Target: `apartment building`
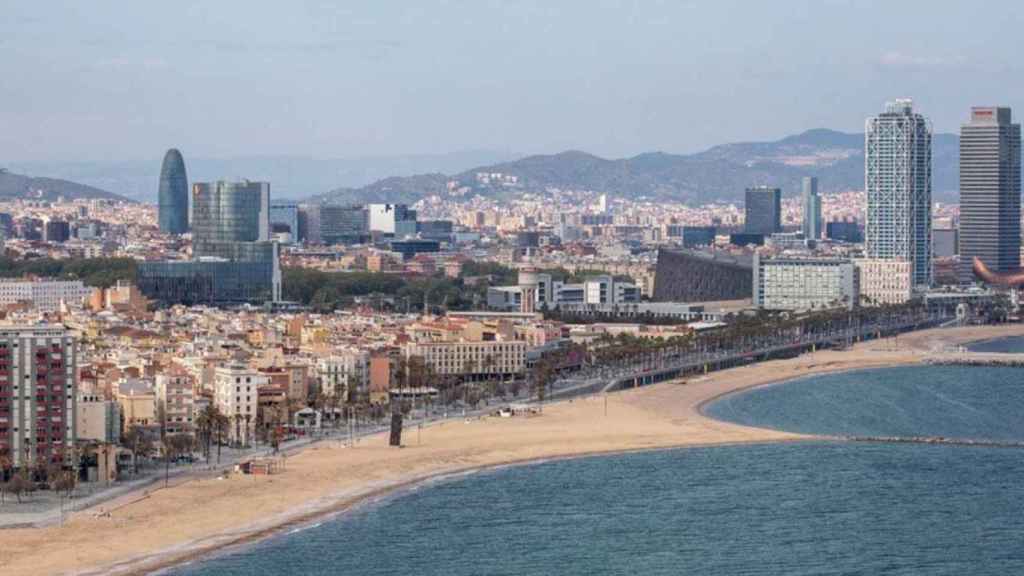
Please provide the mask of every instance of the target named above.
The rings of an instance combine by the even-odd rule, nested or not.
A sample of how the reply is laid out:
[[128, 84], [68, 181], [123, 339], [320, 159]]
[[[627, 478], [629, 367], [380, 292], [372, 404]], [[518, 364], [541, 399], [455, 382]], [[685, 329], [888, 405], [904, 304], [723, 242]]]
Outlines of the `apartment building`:
[[38, 326], [0, 326], [0, 453], [5, 454], [13, 461], [14, 467], [33, 466], [40, 462], [57, 463], [65, 462], [77, 438], [75, 423], [77, 391], [76, 341], [64, 327], [42, 325]]
[[167, 373], [157, 375], [155, 381], [155, 390], [157, 413], [165, 434], [193, 434], [195, 422], [194, 398], [195, 380], [183, 369], [179, 369]]
[[257, 415], [259, 387], [269, 384], [269, 377], [258, 371], [242, 365], [217, 366], [214, 376], [214, 403], [221, 413], [232, 419], [228, 438], [234, 443], [247, 444], [251, 441]]

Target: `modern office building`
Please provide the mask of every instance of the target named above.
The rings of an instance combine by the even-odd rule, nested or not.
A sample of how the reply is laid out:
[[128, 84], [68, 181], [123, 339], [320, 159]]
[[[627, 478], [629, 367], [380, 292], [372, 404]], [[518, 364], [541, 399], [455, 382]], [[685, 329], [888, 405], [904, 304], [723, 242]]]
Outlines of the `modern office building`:
[[312, 244], [321, 244], [322, 242], [320, 235], [320, 211], [321, 205], [317, 204], [300, 204], [298, 207], [298, 216], [299, 238], [301, 242]]
[[768, 235], [781, 231], [781, 189], [763, 186], [745, 189], [745, 222], [744, 231], [747, 233]]
[[436, 240], [416, 239], [410, 240], [397, 240], [389, 242], [388, 245], [391, 251], [401, 254], [404, 260], [410, 259], [420, 253], [432, 253], [440, 251], [440, 242]]
[[766, 238], [771, 236], [766, 234], [741, 232], [739, 233], [733, 233], [729, 235], [729, 244], [739, 247], [758, 246], [762, 246], [765, 244]]
[[765, 258], [755, 253], [753, 271], [753, 304], [758, 308], [770, 310], [790, 310], [795, 311], [843, 307], [852, 309], [858, 304], [860, 292], [857, 273], [853, 262], [845, 259], [806, 257], [779, 257]]
[[752, 265], [749, 258], [738, 257], [722, 252], [669, 249], [663, 248], [658, 251], [656, 268], [653, 300], [661, 302], [688, 302], [686, 303], [743, 299], [750, 298], [752, 291]]
[[369, 211], [361, 206], [346, 206], [324, 205], [318, 208], [319, 235], [320, 241], [327, 245], [364, 243], [370, 238]]
[[56, 219], [45, 219], [42, 229], [44, 242], [62, 243], [70, 240], [70, 225], [67, 221]]
[[192, 190], [192, 218], [193, 252], [196, 257], [220, 255], [216, 252], [206, 252], [207, 246], [228, 242], [249, 242], [268, 241], [270, 237], [270, 224], [269, 215], [270, 207], [269, 184], [265, 182], [229, 182], [220, 181], [213, 183], [195, 183]]
[[298, 206], [296, 203], [275, 201], [270, 203], [269, 216], [270, 234], [272, 238], [293, 243], [300, 242]]
[[178, 304], [189, 306], [198, 305], [227, 306], [251, 303], [257, 304], [279, 301], [281, 296], [281, 275], [278, 260], [278, 243], [258, 243], [257, 246], [266, 246], [274, 256], [266, 260], [236, 261], [214, 258], [184, 261], [141, 262], [137, 268], [137, 282], [139, 290], [149, 299], [160, 305], [168, 306]]
[[847, 221], [835, 221], [826, 223], [826, 237], [831, 240], [839, 242], [859, 243], [863, 241], [863, 233], [861, 227], [857, 222]]
[[666, 230], [666, 235], [671, 238], [679, 238], [683, 247], [691, 248], [714, 245], [718, 228], [713, 226], [667, 225]]
[[911, 99], [903, 99], [887, 103], [884, 112], [867, 120], [865, 126], [865, 186], [867, 201], [865, 236], [865, 250], [869, 258], [894, 260], [903, 259], [911, 263], [912, 282], [915, 289], [926, 289], [932, 281], [931, 212], [932, 208], [931, 155], [931, 128], [928, 119], [914, 111]]
[[821, 198], [818, 192], [818, 179], [815, 177], [804, 177], [802, 181], [802, 209], [803, 213], [802, 226], [802, 231], [805, 239], [812, 240], [816, 240], [820, 239], [822, 232]]
[[531, 269], [522, 269], [519, 273], [517, 286], [489, 287], [487, 294], [488, 308], [501, 311], [530, 313], [545, 309], [551, 310], [556, 309], [568, 312], [599, 312], [605, 310], [612, 310], [615, 306], [639, 303], [641, 298], [641, 288], [630, 282], [616, 281], [613, 276], [605, 274], [588, 277], [578, 283], [567, 283], [553, 280], [550, 274], [537, 272]]
[[412, 233], [415, 234], [415, 223], [417, 219], [416, 211], [403, 204], [371, 204], [367, 206], [370, 231], [398, 235], [409, 230], [407, 222], [412, 222]]
[[[213, 183], [197, 183], [192, 186], [192, 206], [193, 261], [140, 262], [137, 269], [137, 283], [141, 292], [148, 298], [162, 305], [216, 305], [259, 304], [279, 301], [281, 296], [281, 273], [279, 263], [279, 243], [270, 240], [270, 207], [269, 184], [264, 182], [219, 182]], [[292, 224], [298, 228], [297, 212]]]
[[452, 221], [448, 220], [429, 220], [417, 222], [417, 231], [419, 236], [424, 239], [431, 239], [446, 242], [451, 242], [454, 229]]
[[158, 192], [158, 224], [160, 231], [169, 234], [183, 234], [189, 230], [189, 195], [185, 165], [181, 153], [176, 149], [170, 149], [165, 154], [161, 169]]
[[64, 327], [49, 325], [30, 326], [20, 325], [0, 326], [0, 454], [6, 454], [16, 468], [70, 463], [71, 451], [77, 438], [76, 431], [77, 373], [75, 340]]
[[1012, 122], [1010, 107], [973, 107], [970, 122], [961, 126], [960, 145], [960, 221], [958, 281], [963, 285], [975, 282], [972, 266], [974, 259], [978, 257], [991, 271], [1004, 272], [1020, 269], [1021, 227], [1021, 136], [1020, 124]]
[[950, 258], [958, 254], [959, 240], [959, 231], [954, 228], [934, 228], [932, 232], [933, 238], [933, 258]]

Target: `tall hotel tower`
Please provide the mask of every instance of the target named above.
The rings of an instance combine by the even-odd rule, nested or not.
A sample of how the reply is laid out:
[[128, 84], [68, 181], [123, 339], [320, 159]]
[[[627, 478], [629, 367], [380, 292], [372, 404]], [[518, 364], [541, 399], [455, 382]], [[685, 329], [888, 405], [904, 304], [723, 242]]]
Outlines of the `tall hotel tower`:
[[970, 122], [961, 126], [960, 149], [960, 261], [957, 278], [962, 285], [974, 282], [972, 267], [974, 258], [978, 258], [992, 270], [1002, 272], [1020, 268], [1021, 198], [1021, 124], [1011, 123], [1011, 109], [1004, 107], [973, 107]]
[[880, 115], [867, 119], [865, 126], [865, 185], [867, 200], [865, 235], [865, 246], [868, 257], [885, 260], [902, 260], [910, 263], [910, 282], [914, 289], [928, 288], [932, 279], [931, 226], [931, 123], [923, 116], [914, 112], [911, 99], [901, 99], [886, 104], [885, 111]]

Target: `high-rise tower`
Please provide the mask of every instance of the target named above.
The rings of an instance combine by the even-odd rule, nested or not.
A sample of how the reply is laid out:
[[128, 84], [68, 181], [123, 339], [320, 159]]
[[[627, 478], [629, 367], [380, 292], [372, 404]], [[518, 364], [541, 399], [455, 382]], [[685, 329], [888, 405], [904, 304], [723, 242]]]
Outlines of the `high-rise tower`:
[[745, 232], [753, 234], [760, 234], [769, 235], [781, 231], [781, 189], [764, 186], [745, 189]]
[[186, 169], [181, 153], [176, 149], [170, 149], [166, 153], [162, 163], [158, 193], [158, 224], [161, 231], [168, 234], [182, 234], [188, 231], [189, 224], [188, 209], [189, 198]]
[[926, 288], [931, 284], [932, 274], [931, 257], [931, 128], [928, 120], [914, 111], [911, 99], [903, 99], [887, 103], [884, 113], [865, 121], [865, 187], [867, 198], [865, 234], [866, 252], [870, 258], [889, 260], [904, 260], [910, 262], [911, 282], [915, 289]]
[[269, 241], [270, 231], [269, 217], [270, 207], [269, 182], [229, 182], [219, 181], [214, 183], [197, 183], [193, 185], [192, 200], [193, 204], [192, 227], [194, 252], [196, 256], [224, 256], [215, 252], [208, 252], [210, 246], [225, 243]]
[[802, 181], [802, 204], [803, 212], [802, 231], [806, 239], [811, 240], [818, 240], [821, 236], [822, 231], [821, 198], [818, 193], [818, 179], [815, 177], [804, 177]]
[[974, 282], [972, 267], [974, 258], [978, 258], [991, 270], [1001, 272], [1015, 270], [1020, 267], [1021, 199], [1021, 135], [1020, 124], [1012, 123], [1010, 107], [973, 107], [970, 122], [961, 126], [960, 149], [960, 260], [957, 278], [962, 285]]

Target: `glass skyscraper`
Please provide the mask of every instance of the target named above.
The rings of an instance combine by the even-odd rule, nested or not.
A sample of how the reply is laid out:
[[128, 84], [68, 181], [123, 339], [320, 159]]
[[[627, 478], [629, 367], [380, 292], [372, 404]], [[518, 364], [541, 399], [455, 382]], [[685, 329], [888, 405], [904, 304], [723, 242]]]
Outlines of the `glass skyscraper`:
[[281, 273], [279, 263], [279, 244], [270, 240], [270, 203], [268, 182], [237, 182], [196, 183], [192, 190], [193, 261], [144, 262], [138, 266], [138, 286], [146, 296], [165, 305], [182, 304], [233, 305], [247, 303], [278, 302], [281, 297]]
[[195, 257], [211, 256], [222, 257], [218, 247], [224, 243], [268, 241], [270, 234], [269, 214], [270, 210], [269, 182], [229, 182], [219, 181], [215, 183], [195, 183], [192, 190], [192, 218], [193, 252]]
[[971, 112], [971, 121], [961, 127], [960, 148], [960, 259], [957, 280], [964, 285], [974, 282], [973, 261], [976, 257], [994, 271], [1005, 272], [1020, 268], [1021, 198], [1021, 137], [1020, 124], [1012, 123], [1010, 107], [974, 107]]
[[745, 189], [745, 222], [744, 231], [749, 234], [756, 234], [769, 235], [781, 231], [781, 189], [766, 186]]
[[802, 230], [805, 238], [811, 240], [818, 240], [821, 236], [822, 231], [821, 198], [818, 192], [818, 179], [815, 177], [804, 177], [802, 181], [802, 207], [803, 211]]
[[932, 199], [931, 164], [931, 127], [927, 118], [913, 111], [912, 100], [903, 99], [887, 103], [883, 113], [865, 121], [865, 187], [867, 198], [867, 207], [865, 229], [865, 249], [869, 258], [907, 261], [911, 263], [911, 283], [916, 289], [929, 287], [932, 279], [931, 220]]
[[300, 242], [299, 227], [298, 205], [293, 202], [284, 202], [278, 201], [270, 203], [269, 216], [270, 231], [271, 235], [285, 234], [286, 232], [290, 237], [290, 242]]
[[158, 226], [161, 231], [168, 234], [182, 234], [188, 232], [189, 222], [189, 202], [187, 178], [185, 166], [181, 153], [176, 149], [170, 149], [166, 153], [162, 164], [158, 192]]
[[361, 206], [340, 206], [324, 205], [319, 208], [319, 236], [322, 242], [327, 245], [361, 243], [366, 241], [369, 237], [369, 212]]

